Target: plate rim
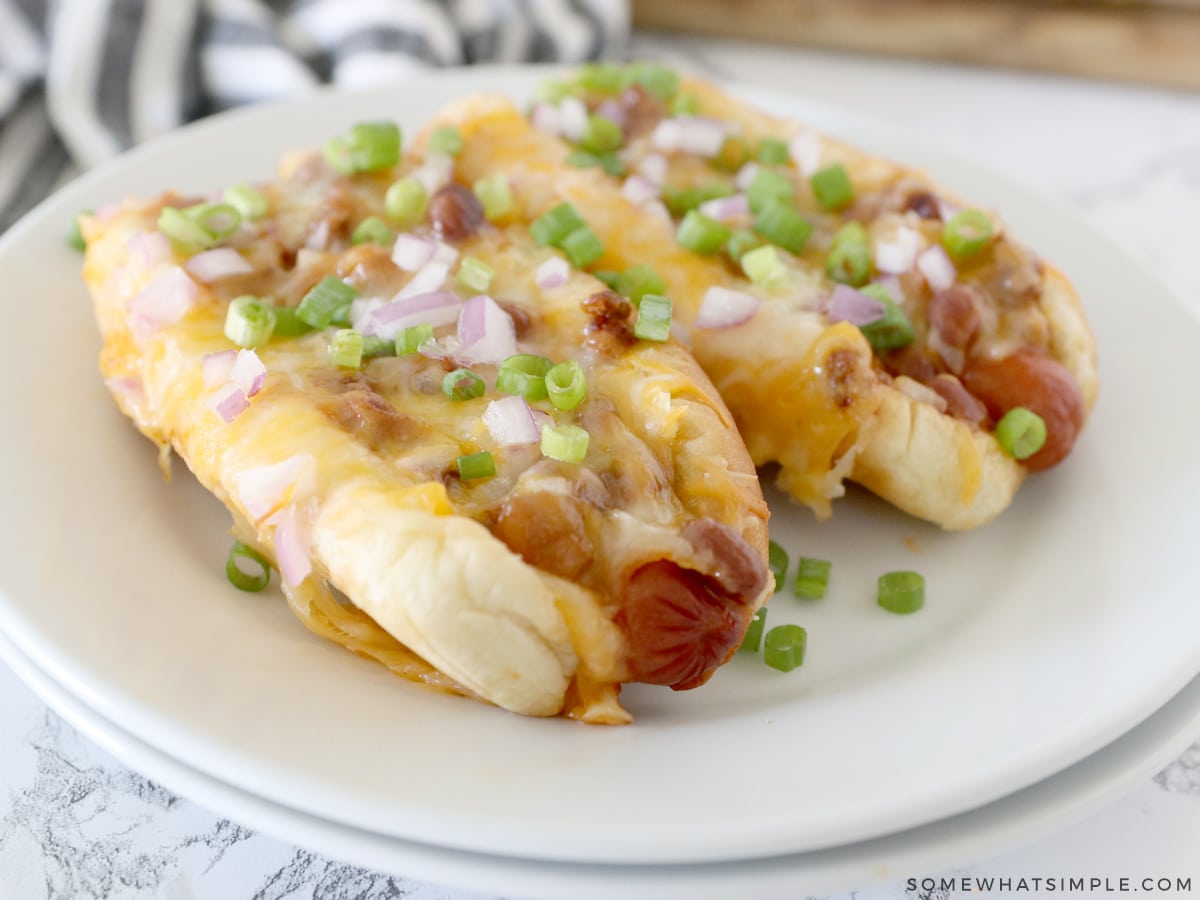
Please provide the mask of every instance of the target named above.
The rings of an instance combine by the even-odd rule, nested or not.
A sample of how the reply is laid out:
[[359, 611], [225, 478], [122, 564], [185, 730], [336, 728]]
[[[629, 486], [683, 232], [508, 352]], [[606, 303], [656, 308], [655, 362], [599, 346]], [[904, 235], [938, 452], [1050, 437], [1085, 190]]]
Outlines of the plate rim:
[[[396, 87], [347, 92], [328, 87], [299, 100], [287, 100], [255, 107], [235, 109], [188, 125], [141, 146], [87, 174], [44, 201], [0, 239], [0, 259], [15, 244], [55, 212], [67, 207], [71, 197], [86, 192], [107, 178], [110, 171], [133, 165], [144, 155], [168, 152], [178, 144], [185, 144], [196, 132], [234, 127], [242, 118], [253, 118], [273, 110], [299, 108], [346, 96], [363, 97], [393, 93]], [[1011, 185], [1043, 207], [1050, 207], [1096, 240], [1120, 255], [1126, 263], [1155, 282], [1158, 291], [1186, 313], [1192, 313], [1153, 272], [1149, 271], [1071, 209], [1008, 175], [905, 135], [902, 142], [915, 146], [929, 146], [936, 156], [955, 159], [1001, 186]], [[865, 116], [827, 108], [804, 98], [784, 98], [776, 92], [744, 83], [735, 84], [735, 90], [752, 91], [756, 97], [773, 96], [785, 99], [795, 108], [820, 109], [834, 122], [850, 122], [867, 132], [895, 134], [897, 130]], [[1097, 724], [1087, 740], [1077, 740], [1072, 754], [1064, 754], [1050, 771], [1057, 771], [1083, 758], [1090, 750], [1112, 740], [1153, 713], [1155, 709], [1143, 710], [1132, 726], [1128, 721], [1117, 723], [1115, 714], [1105, 718], [1103, 727]], [[491, 71], [531, 79], [561, 66], [493, 66], [461, 71], [421, 73], [412, 80], [430, 79], [464, 83], [474, 82]], [[1010, 774], [1005, 784], [995, 783], [972, 798], [971, 805], [987, 802], [1048, 775], [1044, 769], [1034, 772], [1028, 760], [1020, 775]], [[1179, 667], [1176, 679], [1158, 692], [1172, 697], [1196, 673], [1196, 666]], [[52, 662], [48, 666], [53, 675], [84, 687], [82, 674]], [[23, 651], [37, 658], [39, 649], [37, 640], [19, 633], [13, 637]], [[910, 825], [941, 816], [928, 805], [904, 820]]]

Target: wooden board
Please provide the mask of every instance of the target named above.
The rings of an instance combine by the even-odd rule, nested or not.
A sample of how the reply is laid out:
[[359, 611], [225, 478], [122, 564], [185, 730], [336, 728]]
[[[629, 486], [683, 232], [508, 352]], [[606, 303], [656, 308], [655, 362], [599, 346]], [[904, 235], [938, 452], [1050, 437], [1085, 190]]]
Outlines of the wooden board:
[[1062, 0], [1052, 3], [1035, 0], [633, 0], [635, 26], [732, 37], [754, 38], [828, 48], [1044, 70], [1200, 89], [1200, 0]]

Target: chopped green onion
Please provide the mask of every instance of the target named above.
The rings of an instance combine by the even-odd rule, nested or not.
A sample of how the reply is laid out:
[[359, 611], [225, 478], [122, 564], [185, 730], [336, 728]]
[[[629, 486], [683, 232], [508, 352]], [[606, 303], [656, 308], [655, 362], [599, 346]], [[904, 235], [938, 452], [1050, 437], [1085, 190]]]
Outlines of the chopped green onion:
[[990, 217], [979, 209], [966, 209], [954, 214], [944, 225], [942, 239], [943, 246], [954, 256], [961, 259], [972, 255], [982, 249], [991, 239], [995, 228]]
[[328, 275], [308, 291], [296, 309], [296, 314], [299, 319], [314, 328], [321, 329], [344, 317], [348, 312], [350, 305], [357, 295], [355, 289], [333, 275]]
[[614, 270], [593, 270], [592, 275], [603, 283], [612, 290], [616, 291], [621, 277], [621, 273]]
[[757, 285], [766, 285], [779, 280], [786, 274], [786, 266], [775, 247], [770, 245], [764, 245], [748, 252], [743, 255], [740, 261], [742, 269], [751, 282]]
[[582, 149], [595, 153], [600, 153], [615, 150], [621, 146], [624, 138], [622, 130], [618, 124], [604, 116], [592, 114], [588, 117], [587, 125], [582, 138], [579, 143]]
[[756, 155], [759, 162], [766, 164], [775, 164], [782, 165], [788, 163], [790, 156], [787, 143], [782, 140], [774, 138], [764, 138], [759, 141]]
[[573, 265], [577, 268], [582, 268], [600, 258], [604, 252], [604, 247], [599, 238], [587, 225], [570, 232], [561, 242], [561, 248]]
[[569, 202], [562, 202], [533, 221], [529, 227], [530, 232], [539, 246], [560, 246], [562, 242], [569, 234], [583, 227], [587, 224]]
[[883, 317], [866, 325], [860, 326], [861, 331], [876, 352], [898, 349], [912, 343], [915, 338], [913, 327], [905, 312], [893, 300], [882, 285], [871, 284], [860, 288], [861, 292], [883, 303], [885, 307], [885, 313]]
[[516, 354], [503, 361], [497, 374], [496, 388], [505, 393], [520, 396], [530, 402], [546, 399], [549, 396], [545, 377], [552, 367], [551, 360], [532, 354]]
[[735, 229], [726, 244], [725, 251], [734, 262], [740, 262], [741, 258], [748, 252], [764, 245], [764, 240], [748, 229]]
[[584, 461], [588, 447], [590, 438], [588, 432], [582, 428], [571, 424], [548, 425], [542, 425], [540, 448], [544, 456], [564, 462], [577, 463]]
[[792, 671], [803, 663], [806, 651], [807, 633], [803, 627], [791, 624], [787, 624], [773, 627], [766, 634], [763, 645], [763, 661], [769, 666], [783, 672]]
[[682, 92], [675, 95], [670, 104], [669, 111], [672, 116], [694, 116], [699, 114], [699, 99], [692, 93]]
[[378, 217], [370, 216], [361, 221], [352, 234], [352, 244], [357, 245], [367, 243], [382, 245], [388, 245], [392, 242], [394, 234], [391, 228]]
[[768, 611], [765, 606], [759, 608], [754, 614], [749, 623], [743, 640], [738, 651], [758, 652], [762, 642], [762, 636]]
[[669, 339], [672, 315], [672, 302], [668, 297], [654, 294], [644, 294], [638, 309], [638, 314], [633, 331], [637, 338], [658, 342], [665, 342]]
[[418, 352], [420, 346], [423, 342], [432, 338], [434, 331], [433, 326], [428, 324], [421, 324], [404, 328], [397, 335], [395, 341], [395, 351], [397, 356], [413, 354]]
[[872, 259], [869, 245], [865, 242], [846, 240], [840, 243], [836, 241], [825, 261], [826, 272], [832, 280], [857, 287], [866, 284], [871, 274]]
[[778, 592], [783, 589], [789, 564], [788, 554], [782, 546], [772, 540], [768, 543], [768, 566], [775, 579], [775, 591]]
[[616, 94], [623, 90], [628, 84], [628, 78], [623, 67], [617, 65], [605, 63], [587, 63], [579, 67], [576, 77], [577, 84], [587, 91], [603, 94]]
[[662, 190], [663, 200], [673, 218], [679, 218], [688, 212], [696, 209], [703, 203], [709, 200], [732, 196], [736, 191], [734, 185], [726, 182], [713, 182], [708, 184], [687, 189], [680, 189], [665, 185]]
[[754, 220], [754, 230], [768, 241], [794, 254], [798, 254], [806, 243], [812, 232], [812, 225], [797, 212], [789, 202], [777, 199], [764, 206]]
[[384, 201], [385, 211], [389, 218], [406, 225], [416, 224], [424, 219], [428, 200], [428, 195], [423, 183], [414, 177], [410, 176], [395, 181], [387, 190]]
[[[226, 564], [226, 574], [229, 581], [235, 588], [247, 592], [260, 592], [266, 588], [270, 580], [270, 564], [262, 554], [240, 541], [235, 541], [230, 550]], [[258, 571], [252, 572], [243, 571], [242, 561], [252, 563]]]
[[653, 63], [634, 63], [630, 70], [633, 82], [641, 86], [651, 94], [661, 101], [666, 102], [670, 100], [678, 90], [678, 75], [672, 70], [664, 66]]
[[495, 270], [483, 261], [473, 257], [465, 257], [462, 261], [456, 277], [457, 283], [466, 289], [479, 293], [486, 293], [495, 275]]
[[852, 184], [842, 163], [836, 163], [815, 172], [810, 179], [810, 184], [817, 200], [823, 209], [830, 210], [838, 209], [847, 205], [855, 198]]
[[576, 361], [572, 360], [554, 366], [546, 373], [545, 382], [550, 401], [557, 410], [572, 410], [586, 399], [587, 391], [586, 380], [581, 365]]
[[165, 207], [161, 210], [157, 223], [158, 229], [169, 238], [176, 249], [189, 253], [212, 247], [217, 243], [201, 226], [187, 217], [179, 208]]
[[475, 453], [458, 457], [456, 463], [460, 478], [467, 480], [495, 476], [495, 464], [492, 454], [486, 450]]
[[836, 247], [849, 242], [867, 244], [869, 243], [869, 236], [866, 227], [858, 222], [849, 222], [839, 228], [833, 238], [833, 246]]
[[312, 327], [298, 317], [296, 308], [290, 307], [278, 307], [274, 309], [276, 320], [272, 336], [281, 337], [296, 337], [312, 331]]
[[877, 601], [878, 605], [888, 611], [899, 614], [908, 614], [918, 611], [925, 605], [925, 580], [919, 573], [908, 571], [896, 571], [879, 575]]
[[482, 397], [486, 390], [485, 383], [477, 374], [466, 368], [460, 368], [447, 373], [443, 378], [442, 387], [444, 392], [452, 401], [461, 402]]
[[750, 148], [746, 140], [736, 135], [732, 135], [726, 138], [716, 156], [712, 161], [717, 168], [727, 172], [738, 172], [750, 157]]
[[228, 306], [224, 328], [224, 333], [229, 340], [237, 346], [247, 348], [259, 346], [269, 341], [275, 328], [276, 316], [274, 308], [268, 303], [250, 295], [245, 295], [232, 300]]
[[730, 229], [722, 223], [703, 214], [695, 209], [686, 214], [677, 229], [676, 239], [679, 244], [694, 252], [702, 254], [712, 254], [720, 250], [730, 236]]
[[192, 252], [213, 247], [236, 230], [241, 223], [241, 215], [233, 206], [223, 203], [204, 203], [181, 209], [165, 206], [160, 213], [158, 224], [159, 230], [166, 234], [181, 251]]
[[352, 329], [341, 329], [335, 331], [330, 342], [330, 358], [332, 363], [340, 367], [357, 369], [361, 366], [364, 350], [364, 340], [362, 334]]
[[752, 212], [758, 213], [773, 201], [782, 201], [790, 205], [794, 202], [795, 189], [792, 180], [782, 173], [766, 169], [760, 169], [755, 175], [747, 190], [747, 199]]
[[396, 353], [395, 342], [375, 335], [364, 335], [362, 354], [363, 359], [367, 359], [388, 356], [394, 356]]
[[224, 202], [234, 207], [244, 219], [249, 220], [259, 219], [268, 213], [268, 202], [261, 192], [249, 185], [238, 185], [229, 188], [224, 192], [223, 197]]
[[368, 172], [393, 166], [400, 160], [401, 134], [399, 127], [393, 123], [383, 122], [367, 122], [354, 125], [346, 134], [334, 137], [327, 141], [324, 150], [325, 160], [339, 173], [348, 175], [360, 172]]
[[239, 211], [229, 203], [202, 203], [184, 209], [183, 213], [200, 227], [215, 241], [219, 241], [229, 236], [238, 229], [242, 221], [242, 217]]
[[625, 174], [625, 165], [615, 151], [607, 151], [600, 153], [594, 153], [584, 150], [577, 149], [572, 151], [567, 158], [567, 163], [572, 166], [578, 168], [599, 167], [610, 175], [619, 176]]
[[815, 558], [801, 557], [798, 564], [798, 568], [793, 587], [794, 596], [805, 599], [822, 599], [826, 594], [831, 566], [830, 561]]
[[90, 214], [92, 210], [84, 210], [77, 214], [72, 220], [72, 224], [67, 237], [67, 243], [69, 247], [81, 253], [86, 250], [86, 243], [82, 235], [79, 220], [79, 215]]
[[458, 129], [453, 126], [444, 126], [435, 129], [430, 135], [428, 142], [429, 151], [455, 157], [461, 152], [463, 144], [462, 137]]
[[664, 294], [667, 286], [649, 264], [639, 263], [625, 270], [616, 280], [614, 290], [630, 299], [636, 306], [646, 294]]
[[474, 185], [474, 192], [483, 207], [485, 216], [490, 221], [495, 221], [502, 218], [510, 213], [514, 206], [514, 200], [509, 180], [505, 173], [499, 172], [476, 181]]
[[1006, 412], [997, 424], [994, 433], [996, 439], [1005, 453], [1018, 460], [1024, 460], [1037, 453], [1044, 445], [1047, 438], [1047, 430], [1045, 422], [1041, 416], [1025, 407], [1014, 407]]

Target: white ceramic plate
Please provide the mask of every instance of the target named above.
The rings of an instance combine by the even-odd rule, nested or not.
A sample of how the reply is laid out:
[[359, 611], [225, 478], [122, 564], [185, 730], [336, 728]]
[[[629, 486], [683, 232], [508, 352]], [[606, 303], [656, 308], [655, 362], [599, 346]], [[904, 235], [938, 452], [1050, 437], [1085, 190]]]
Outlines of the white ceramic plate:
[[[1200, 669], [1200, 557], [1191, 546], [1200, 514], [1200, 428], [1192, 415], [1170, 414], [1156, 400], [1170, 387], [1200, 383], [1200, 327], [1155, 281], [1077, 220], [1008, 181], [890, 131], [779, 95], [750, 94], [884, 154], [929, 167], [968, 197], [994, 204], [1025, 239], [1074, 277], [1090, 309], [1103, 353], [1104, 396], [1069, 464], [1034, 480], [1000, 521], [977, 534], [943, 535], [856, 495], [824, 526], [774, 498], [773, 536], [792, 551], [834, 560], [832, 596], [814, 605], [779, 596], [770, 617], [809, 627], [810, 660], [786, 676], [743, 654], [700, 692], [631, 689], [626, 696], [639, 724], [625, 729], [588, 729], [563, 720], [533, 721], [419, 690], [303, 631], [277, 596], [248, 597], [227, 587], [223, 577], [225, 513], [187, 475], [163, 485], [151, 446], [118, 416], [93, 369], [98, 343], [74, 257], [61, 243], [74, 211], [171, 186], [194, 191], [265, 176], [285, 148], [316, 143], [359, 119], [393, 116], [411, 130], [453, 96], [483, 88], [526, 97], [540, 73], [526, 68], [422, 76], [395, 90], [351, 95], [321, 94], [295, 105], [244, 111], [182, 130], [91, 174], [47, 202], [0, 242], [9, 344], [0, 360], [1, 492], [9, 512], [0, 525], [0, 621], [13, 642], [54, 678], [115, 725], [199, 771], [307, 813], [378, 833], [466, 850], [574, 862], [683, 862], [733, 859], [810, 850], [891, 833], [979, 806], [1061, 770], [1119, 736], [1163, 704]], [[928, 607], [917, 616], [895, 618], [873, 605], [875, 575], [900, 567], [921, 569], [928, 577]]]
[[687, 897], [691, 900], [726, 900], [730, 897], [795, 898], [798, 884], [808, 893], [864, 888], [873, 883], [919, 877], [989, 857], [1030, 842], [1090, 813], [1159, 770], [1189, 745], [1200, 729], [1200, 678], [1195, 679], [1161, 709], [1113, 743], [1054, 776], [976, 810], [893, 835], [834, 848], [753, 860], [675, 865], [613, 865], [545, 862], [473, 853], [382, 836], [295, 811], [218, 781], [152, 748], [111, 723], [66, 691], [0, 636], [0, 656], [47, 703], [112, 754], [173, 791], [240, 822], [323, 854], [392, 874], [495, 895], [590, 900]]

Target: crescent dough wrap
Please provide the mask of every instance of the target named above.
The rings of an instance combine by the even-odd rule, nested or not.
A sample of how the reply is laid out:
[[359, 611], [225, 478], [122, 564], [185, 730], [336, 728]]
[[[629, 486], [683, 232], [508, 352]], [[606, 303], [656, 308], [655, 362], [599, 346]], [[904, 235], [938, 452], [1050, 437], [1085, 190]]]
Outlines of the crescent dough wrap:
[[[823, 518], [831, 513], [830, 500], [843, 494], [842, 479], [855, 480], [903, 510], [952, 530], [984, 525], [1009, 505], [1028, 468], [1004, 453], [989, 431], [939, 411], [921, 391], [904, 392], [881, 366], [857, 328], [844, 324], [831, 327], [818, 305], [831, 289], [823, 271], [824, 251], [815, 237], [789, 272], [787, 287], [764, 292], [720, 260], [691, 253], [677, 243], [672, 222], [622, 196], [615, 179], [596, 167], [578, 168], [567, 163], [568, 145], [533, 128], [508, 99], [479, 95], [450, 106], [431, 127], [452, 123], [472, 139], [479, 152], [465, 152], [459, 164], [474, 179], [499, 171], [509, 172], [525, 217], [532, 219], [563, 198], [574, 201], [606, 244], [600, 267], [619, 270], [644, 261], [661, 276], [675, 304], [676, 321], [691, 326], [711, 285], [758, 294], [764, 302], [748, 322], [728, 329], [690, 329], [691, 348], [732, 411], [755, 464], [780, 463], [779, 486]], [[1028, 332], [1038, 351], [1062, 364], [1076, 381], [1086, 415], [1097, 394], [1095, 346], [1076, 294], [1062, 274], [1042, 264]], [[955, 199], [917, 173], [817, 135], [824, 164], [842, 162], [861, 194], [886, 199], [897, 191], [927, 187], [949, 203]], [[787, 136], [799, 127], [761, 114], [702, 82], [686, 80], [680, 88], [697, 97], [702, 114], [729, 124], [751, 143], [762, 135]], [[680, 154], [667, 154], [669, 178], [702, 185], [712, 169]], [[648, 151], [645, 137], [630, 139], [623, 153], [630, 167]], [[997, 340], [995, 354], [1010, 346]], [[880, 215], [886, 226], [898, 216]]]
[[[554, 253], [537, 247], [521, 229], [484, 226], [456, 244], [461, 253], [485, 260], [496, 272], [491, 290], [528, 329], [518, 348], [581, 362], [587, 374], [588, 400], [559, 420], [579, 422], [592, 436], [584, 464], [544, 460], [534, 445], [497, 448], [480, 416], [497, 394], [494, 366], [476, 365], [488, 386], [486, 397], [455, 403], [441, 391], [442, 363], [419, 354], [374, 358], [355, 373], [330, 363], [327, 332], [272, 340], [255, 348], [267, 372], [261, 389], [230, 422], [215, 413], [207, 369], [213, 354], [230, 351], [223, 329], [229, 299], [248, 292], [292, 306], [313, 284], [331, 273], [357, 286], [360, 294], [390, 294], [412, 277], [392, 265], [389, 248], [351, 245], [347, 234], [364, 216], [382, 213], [383, 191], [404, 169], [378, 176], [339, 177], [307, 155], [286, 161], [281, 181], [261, 187], [272, 212], [228, 241], [257, 271], [206, 285], [186, 274], [186, 253], [170, 248], [154, 226], [162, 208], [187, 204], [173, 195], [147, 204], [131, 200], [83, 222], [88, 246], [85, 273], [104, 343], [99, 365], [122, 411], [161, 448], [173, 450], [234, 515], [235, 533], [283, 565], [283, 546], [299, 541], [312, 573], [284, 590], [307, 627], [412, 679], [529, 715], [569, 714], [590, 723], [629, 722], [616, 697], [621, 682], [645, 679], [642, 655], [654, 651], [654, 636], [634, 628], [635, 612], [655, 603], [644, 585], [691, 584], [699, 618], [721, 607], [721, 632], [698, 630], [695, 659], [670, 660], [684, 675], [655, 681], [683, 688], [701, 684], [734, 650], [751, 615], [767, 597], [765, 505], [748, 455], [716, 390], [683, 349], [675, 344], [624, 343], [597, 331], [581, 303], [604, 286], [578, 271], [559, 288], [539, 290], [532, 270]], [[164, 279], [191, 282], [194, 299], [174, 320], [145, 325], [146, 299]], [[468, 483], [457, 478], [455, 458], [482, 447], [494, 454], [497, 476]], [[540, 559], [531, 529], [555, 548], [584, 552], [585, 573], [563, 578], [558, 558]], [[283, 478], [274, 500], [263, 502], [262, 483]], [[725, 581], [732, 560], [743, 577], [734, 586]], [[437, 341], [454, 335], [454, 326], [440, 326]], [[353, 601], [338, 603], [325, 582]]]

